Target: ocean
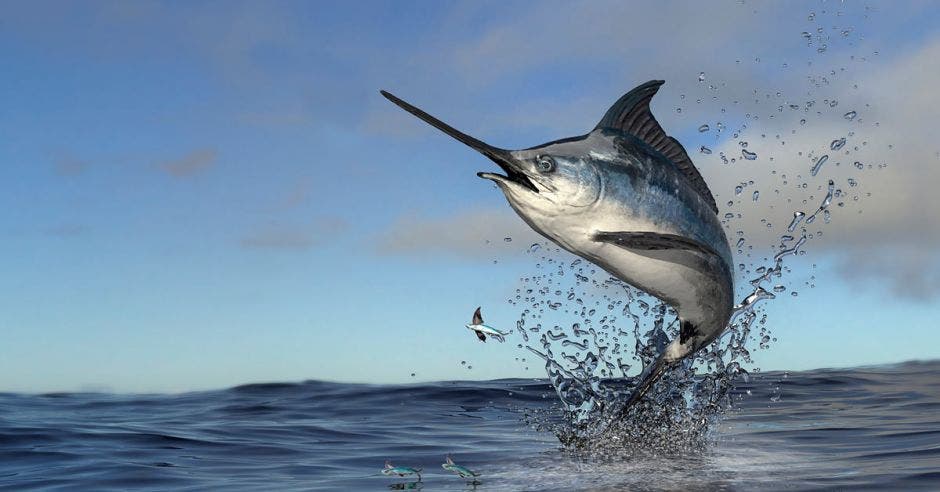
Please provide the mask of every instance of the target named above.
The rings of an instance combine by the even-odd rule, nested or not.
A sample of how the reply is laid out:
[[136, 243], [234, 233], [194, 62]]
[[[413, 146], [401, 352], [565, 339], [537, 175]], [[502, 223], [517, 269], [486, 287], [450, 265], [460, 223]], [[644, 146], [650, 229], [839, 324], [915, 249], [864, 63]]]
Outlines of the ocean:
[[[511, 379], [478, 382], [458, 381], [403, 385], [370, 385], [321, 382], [254, 384], [224, 390], [169, 394], [124, 395], [98, 393], [0, 394], [0, 490], [399, 490], [403, 489], [499, 491], [537, 490], [940, 490], [940, 361], [845, 369], [761, 373], [735, 385], [735, 405], [711, 423], [706, 447], [666, 453], [638, 446], [612, 458], [564, 447], [544, 423], [560, 410], [556, 394], [547, 380]], [[389, 477], [379, 473], [387, 459], [397, 466], [422, 468], [421, 477]], [[480, 475], [466, 480], [441, 468], [446, 456]]]

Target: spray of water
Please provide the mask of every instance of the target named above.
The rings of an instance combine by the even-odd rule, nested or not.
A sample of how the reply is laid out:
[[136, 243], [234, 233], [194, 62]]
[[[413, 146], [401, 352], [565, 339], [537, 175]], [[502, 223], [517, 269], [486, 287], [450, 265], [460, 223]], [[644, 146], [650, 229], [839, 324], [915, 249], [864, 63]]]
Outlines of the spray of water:
[[[715, 341], [666, 373], [640, 403], [630, 408], [623, 418], [616, 418], [644, 371], [650, 367], [670, 340], [678, 336], [676, 314], [668, 305], [611, 277], [588, 262], [575, 258], [548, 242], [530, 245], [527, 253], [536, 260], [535, 273], [521, 278], [518, 290], [509, 302], [521, 309], [515, 332], [519, 346], [541, 360], [559, 401], [560, 415], [530, 415], [534, 422], [555, 432], [562, 442], [575, 448], [609, 457], [613, 451], [685, 452], [707, 446], [713, 422], [735, 404], [730, 392], [736, 381], [745, 380], [758, 371], [751, 352], [768, 349], [776, 340], [768, 325], [764, 305], [789, 289], [792, 297], [798, 293], [789, 286], [799, 281], [786, 263], [793, 257], [804, 254], [808, 242], [823, 235], [818, 218], [829, 224], [833, 202], [843, 208], [845, 195], [833, 178], [826, 177], [823, 199], [804, 195], [818, 174], [835, 173], [839, 163], [829, 162], [860, 148], [856, 146], [849, 150], [846, 137], [820, 134], [817, 143], [829, 153], [813, 159], [807, 176], [770, 172], [778, 182], [764, 184], [764, 193], [755, 188], [746, 202], [758, 208], [761, 195], [791, 193], [793, 199], [817, 207], [812, 214], [792, 209], [792, 219], [765, 257], [753, 259], [751, 241], [776, 227], [764, 217], [756, 227], [742, 211], [731, 211], [741, 201], [727, 201], [723, 222], [740, 259], [737, 278], [739, 300], [726, 331]], [[774, 154], [748, 150], [748, 120], [757, 121], [759, 116], [749, 113], [737, 128], [722, 122], [697, 126], [701, 135], [715, 134], [716, 144], [700, 147], [705, 159], [720, 159], [719, 166], [773, 164]], [[807, 129], [807, 117], [823, 118], [830, 113], [843, 125], [860, 125], [864, 120], [857, 111], [836, 110], [838, 100], [827, 98], [817, 105], [817, 100], [773, 106], [771, 119], [791, 110], [795, 128]], [[835, 41], [817, 31], [816, 35], [803, 32], [809, 46], [827, 46]], [[743, 160], [723, 151], [712, 157], [712, 148], [730, 147], [729, 142], [738, 144]], [[748, 187], [758, 187], [752, 178], [734, 186], [733, 197], [741, 196]], [[814, 88], [829, 82], [824, 74], [807, 79]], [[864, 169], [858, 162], [840, 169], [853, 171]], [[857, 186], [857, 178], [846, 178], [851, 187]], [[718, 91], [719, 82], [703, 90]], [[808, 21], [817, 22], [814, 14]]]

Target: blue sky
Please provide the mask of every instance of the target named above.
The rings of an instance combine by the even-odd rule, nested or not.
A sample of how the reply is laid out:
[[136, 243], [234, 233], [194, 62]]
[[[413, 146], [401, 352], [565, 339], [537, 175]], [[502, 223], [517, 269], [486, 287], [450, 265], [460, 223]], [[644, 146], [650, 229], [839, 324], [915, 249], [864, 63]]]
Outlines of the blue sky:
[[[940, 157], [933, 118], [940, 106], [934, 89], [940, 81], [940, 8], [932, 3], [793, 2], [674, 2], [627, 5], [599, 2], [90, 2], [25, 2], [6, 6], [0, 25], [0, 183], [0, 269], [1, 391], [95, 390], [176, 391], [261, 381], [315, 379], [386, 382], [543, 375], [539, 366], [514, 360], [529, 354], [509, 344], [479, 344], [463, 327], [478, 304], [493, 324], [511, 327], [520, 310], [505, 302], [536, 261], [523, 252], [534, 239], [494, 187], [474, 174], [492, 167], [485, 159], [386, 102], [377, 91], [385, 88], [495, 146], [522, 148], [589, 130], [620, 94], [651, 78], [667, 80], [652, 108], [666, 129], [686, 145], [724, 209], [745, 212], [728, 227], [743, 229], [754, 248], [748, 265], [765, 254], [794, 210], [814, 210], [829, 178], [847, 190], [845, 204], [790, 269], [800, 297], [785, 296], [766, 307], [777, 344], [757, 356], [763, 369], [803, 369], [940, 357], [935, 319], [940, 315], [940, 266], [931, 254], [940, 244]], [[833, 138], [849, 135], [852, 153], [814, 178], [807, 170]], [[738, 155], [742, 139], [760, 156], [752, 163], [720, 164], [719, 153]], [[763, 198], [754, 204], [733, 195], [734, 185], [751, 179]], [[874, 165], [856, 174], [850, 160]], [[860, 116], [850, 123], [840, 116], [852, 108]], [[710, 156], [696, 152], [702, 144], [715, 150]], [[714, 132], [720, 120], [729, 131]]]

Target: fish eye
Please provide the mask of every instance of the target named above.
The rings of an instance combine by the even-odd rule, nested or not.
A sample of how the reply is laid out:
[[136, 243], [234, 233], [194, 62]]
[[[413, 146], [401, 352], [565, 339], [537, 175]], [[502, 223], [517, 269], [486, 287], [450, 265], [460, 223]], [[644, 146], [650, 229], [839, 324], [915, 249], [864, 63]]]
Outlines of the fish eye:
[[556, 167], [555, 161], [552, 157], [545, 155], [547, 156], [538, 156], [536, 161], [536, 165], [539, 171], [547, 173], [554, 171]]

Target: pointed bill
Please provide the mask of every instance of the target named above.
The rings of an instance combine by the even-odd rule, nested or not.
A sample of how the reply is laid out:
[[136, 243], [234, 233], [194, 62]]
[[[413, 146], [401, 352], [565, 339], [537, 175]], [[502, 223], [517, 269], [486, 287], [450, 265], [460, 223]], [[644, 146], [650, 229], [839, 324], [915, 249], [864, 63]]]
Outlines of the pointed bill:
[[492, 146], [458, 130], [420, 109], [382, 89], [380, 93], [389, 100], [406, 111], [484, 155], [497, 164], [508, 175], [504, 177], [491, 173], [478, 173], [479, 176], [487, 179], [504, 178], [522, 185], [537, 192], [536, 188], [521, 170], [521, 168], [516, 162], [511, 153], [507, 150]]

